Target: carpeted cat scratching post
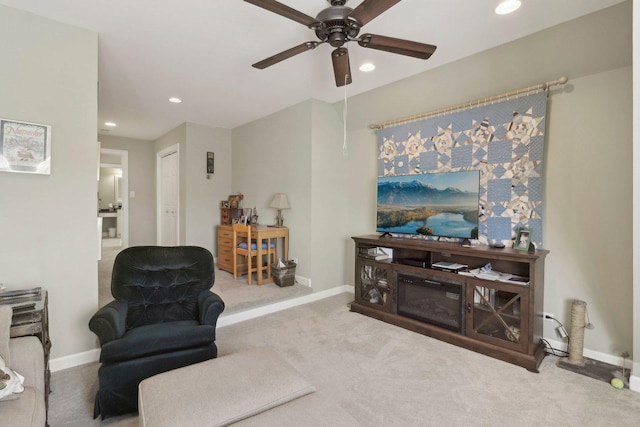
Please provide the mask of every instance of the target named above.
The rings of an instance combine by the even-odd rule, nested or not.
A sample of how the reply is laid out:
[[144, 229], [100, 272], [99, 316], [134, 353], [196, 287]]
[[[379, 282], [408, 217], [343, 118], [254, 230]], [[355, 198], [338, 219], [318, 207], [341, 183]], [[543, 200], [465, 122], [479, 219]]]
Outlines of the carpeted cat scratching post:
[[[593, 329], [593, 325], [585, 323], [585, 315], [588, 319], [586, 302], [579, 300], [573, 300], [571, 311], [571, 324], [569, 336], [570, 340], [568, 348], [568, 357], [559, 359], [557, 363], [558, 367], [599, 380], [609, 383], [612, 378], [621, 380], [622, 387], [628, 387], [628, 372], [615, 365], [588, 358], [583, 356], [584, 339], [585, 329]], [[622, 388], [612, 383], [610, 384], [617, 388]]]
[[570, 337], [568, 362], [572, 364], [583, 366], [585, 362], [583, 356], [585, 323], [586, 302], [579, 300], [573, 300], [571, 312], [571, 325], [569, 337]]

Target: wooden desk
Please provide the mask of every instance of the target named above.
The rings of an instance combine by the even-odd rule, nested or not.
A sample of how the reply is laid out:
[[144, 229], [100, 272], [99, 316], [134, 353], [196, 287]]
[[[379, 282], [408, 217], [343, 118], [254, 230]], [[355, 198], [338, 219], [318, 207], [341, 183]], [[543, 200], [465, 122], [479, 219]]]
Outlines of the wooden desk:
[[[271, 263], [268, 259], [266, 269], [261, 261], [263, 256], [262, 241], [264, 240], [276, 238], [276, 239], [283, 238], [283, 260], [288, 260], [288, 239], [289, 233], [287, 227], [252, 226], [251, 231], [251, 237], [256, 240], [258, 254], [257, 258], [259, 261], [257, 277], [257, 284], [259, 285], [272, 282], [271, 271]], [[266, 279], [263, 273], [266, 271]]]
[[[218, 251], [217, 255], [218, 261], [218, 268], [233, 273], [232, 225], [219, 225], [217, 232], [218, 241], [217, 244]], [[289, 232], [287, 227], [272, 227], [260, 226], [251, 226], [252, 239], [257, 241], [258, 255], [258, 259], [261, 260], [263, 254], [261, 242], [266, 239], [274, 238], [283, 240], [283, 251], [282, 249], [283, 260], [288, 260], [288, 244]], [[257, 283], [262, 284], [272, 282], [271, 273], [271, 263], [267, 261], [267, 265], [265, 268], [261, 262], [259, 266], [260, 270], [258, 274]], [[246, 273], [246, 260], [238, 263], [243, 273]], [[267, 277], [263, 277], [266, 271]]]

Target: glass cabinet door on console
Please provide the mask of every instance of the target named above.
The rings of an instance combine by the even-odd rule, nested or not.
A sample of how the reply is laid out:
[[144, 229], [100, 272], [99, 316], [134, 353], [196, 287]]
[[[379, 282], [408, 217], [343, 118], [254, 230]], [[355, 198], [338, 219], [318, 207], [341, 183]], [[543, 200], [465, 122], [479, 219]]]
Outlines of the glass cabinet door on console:
[[529, 307], [529, 291], [528, 286], [506, 284], [501, 282], [470, 279], [467, 283], [467, 335], [476, 339], [491, 343], [502, 347], [524, 352], [528, 351], [529, 333], [528, 315]]
[[355, 295], [358, 302], [367, 304], [391, 312], [391, 284], [390, 270], [386, 267], [374, 262], [368, 262], [362, 261], [357, 264], [357, 275]]

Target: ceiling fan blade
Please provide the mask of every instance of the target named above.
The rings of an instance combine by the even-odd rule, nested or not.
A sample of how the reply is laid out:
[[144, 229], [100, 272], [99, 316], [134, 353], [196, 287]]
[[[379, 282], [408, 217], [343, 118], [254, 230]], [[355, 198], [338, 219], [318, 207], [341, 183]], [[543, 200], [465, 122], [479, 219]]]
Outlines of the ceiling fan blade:
[[336, 84], [337, 87], [345, 86], [352, 82], [350, 69], [350, 65], [348, 51], [345, 47], [339, 47], [332, 52], [332, 59]]
[[349, 17], [359, 21], [363, 25], [369, 22], [391, 7], [400, 2], [400, 0], [365, 0], [350, 13]]
[[386, 51], [393, 53], [410, 56], [422, 59], [426, 59], [430, 58], [437, 48], [436, 46], [402, 39], [370, 34], [363, 34], [358, 41], [358, 44], [363, 47]]
[[308, 50], [312, 50], [320, 44], [320, 42], [310, 41], [312, 42], [306, 42], [265, 59], [252, 65], [255, 68], [259, 69], [263, 69]]
[[302, 24], [310, 28], [315, 29], [322, 25], [316, 19], [274, 0], [244, 0], [247, 2], [267, 10], [285, 17]]

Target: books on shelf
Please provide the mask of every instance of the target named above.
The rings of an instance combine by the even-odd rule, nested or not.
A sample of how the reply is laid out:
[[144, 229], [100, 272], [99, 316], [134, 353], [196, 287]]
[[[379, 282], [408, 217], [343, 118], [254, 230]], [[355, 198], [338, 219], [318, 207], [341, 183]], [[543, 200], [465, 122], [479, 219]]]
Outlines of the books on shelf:
[[360, 248], [359, 255], [364, 258], [376, 260], [385, 260], [390, 258], [389, 253], [385, 249], [378, 247], [371, 248]]
[[466, 270], [468, 267], [468, 265], [459, 263], [442, 261], [438, 261], [440, 262], [433, 263], [430, 267], [446, 271], [457, 271]]

